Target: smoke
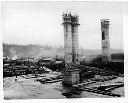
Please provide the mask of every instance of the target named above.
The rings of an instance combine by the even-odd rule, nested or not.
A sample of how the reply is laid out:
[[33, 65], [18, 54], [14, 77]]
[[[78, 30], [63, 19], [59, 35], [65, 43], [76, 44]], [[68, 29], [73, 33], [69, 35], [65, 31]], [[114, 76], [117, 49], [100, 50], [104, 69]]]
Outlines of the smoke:
[[16, 51], [15, 50], [11, 48], [12, 49], [9, 49], [10, 56], [11, 58], [16, 55]]
[[63, 56], [63, 51], [58, 51], [57, 48], [45, 49], [43, 48], [42, 47], [37, 55], [35, 55], [35, 58], [40, 59], [38, 58], [46, 57], [50, 57]]
[[17, 58], [17, 55], [15, 55], [10, 59], [15, 60], [17, 60], [18, 56]]
[[63, 48], [59, 47], [61, 48], [57, 47], [53, 47], [39, 46], [34, 46], [28, 45], [26, 46], [12, 46], [14, 47], [10, 46], [9, 49], [9, 54], [11, 58], [14, 57], [18, 56], [17, 57], [19, 58], [30, 57], [37, 59], [39, 59], [45, 57], [54, 57], [59, 56], [60, 57], [64, 56], [64, 53]]
[[[20, 59], [18, 58], [31, 57], [37, 59], [39, 59], [45, 57], [51, 57], [53, 58], [57, 56], [58, 57], [64, 57], [64, 48], [62, 47], [54, 47], [46, 46], [30, 45], [13, 45], [9, 44], [11, 45], [5, 45], [3, 49], [4, 49], [3, 52], [5, 53], [3, 53], [6, 57], [7, 55], [11, 58], [14, 57]], [[81, 58], [82, 59], [90, 60], [94, 58], [95, 58], [96, 55], [100, 55], [101, 54], [101, 50], [94, 50], [80, 49], [80, 53], [79, 51]], [[115, 50], [111, 49], [111, 53], [117, 53], [122, 51], [119, 50]]]

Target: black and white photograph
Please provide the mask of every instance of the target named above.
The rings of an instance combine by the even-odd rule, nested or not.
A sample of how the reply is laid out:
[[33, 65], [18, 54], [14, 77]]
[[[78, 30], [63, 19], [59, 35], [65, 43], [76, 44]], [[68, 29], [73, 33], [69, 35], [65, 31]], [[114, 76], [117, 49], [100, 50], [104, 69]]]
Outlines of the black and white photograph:
[[89, 98], [125, 98], [124, 67], [124, 52], [123, 29], [123, 2], [118, 2], [110, 1], [112, 2], [102, 1], [2, 1], [1, 4], [2, 30], [2, 50], [3, 68], [1, 68], [3, 72], [3, 96], [4, 100], [16, 100], [39, 99], [60, 99]]

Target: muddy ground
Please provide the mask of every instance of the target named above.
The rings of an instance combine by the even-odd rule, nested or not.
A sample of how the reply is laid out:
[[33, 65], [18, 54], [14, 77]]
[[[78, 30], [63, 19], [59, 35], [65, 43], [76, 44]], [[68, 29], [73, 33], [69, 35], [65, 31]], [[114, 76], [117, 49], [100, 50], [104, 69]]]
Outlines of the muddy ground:
[[[105, 95], [101, 93], [96, 93], [84, 90], [80, 90], [73, 87], [63, 86], [60, 78], [58, 81], [52, 82], [43, 83], [37, 80], [43, 80], [41, 79], [45, 78], [43, 79], [48, 78], [51, 80], [51, 78], [55, 78], [59, 75], [61, 75], [60, 73], [54, 72], [52, 73], [44, 73], [35, 77], [35, 76], [31, 74], [18, 76], [16, 81], [16, 77], [7, 77], [3, 79], [4, 91], [4, 99], [55, 99], [72, 98], [97, 98], [101, 97], [106, 98], [112, 98], [117, 96], [115, 96]], [[117, 77], [113, 78], [113, 79], [107, 76], [102, 76], [96, 75], [95, 77], [89, 80], [89, 79], [84, 81], [84, 83], [79, 85], [74, 85], [78, 88], [80, 88], [83, 86], [87, 88], [96, 88], [102, 86], [113, 85], [117, 84], [124, 83], [124, 78], [122, 77]], [[124, 86], [113, 89], [110, 91], [111, 93], [120, 95], [120, 97], [123, 97], [124, 95]], [[108, 79], [103, 79], [105, 78], [110, 78]]]

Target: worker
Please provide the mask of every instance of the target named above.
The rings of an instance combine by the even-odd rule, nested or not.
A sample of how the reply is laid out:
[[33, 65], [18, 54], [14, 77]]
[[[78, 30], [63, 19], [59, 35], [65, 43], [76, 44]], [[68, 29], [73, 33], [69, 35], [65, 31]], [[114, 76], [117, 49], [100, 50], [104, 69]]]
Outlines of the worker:
[[15, 77], [16, 75], [15, 79], [15, 82], [17, 82], [17, 73], [15, 71]]

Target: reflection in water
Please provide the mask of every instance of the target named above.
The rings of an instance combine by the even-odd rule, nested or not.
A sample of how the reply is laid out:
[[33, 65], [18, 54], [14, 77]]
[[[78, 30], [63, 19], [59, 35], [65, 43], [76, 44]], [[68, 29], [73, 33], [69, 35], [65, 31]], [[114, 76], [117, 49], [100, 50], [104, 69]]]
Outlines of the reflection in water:
[[75, 88], [70, 86], [62, 85], [63, 89], [63, 91], [62, 95], [68, 98], [80, 98], [82, 93], [81, 91]]

